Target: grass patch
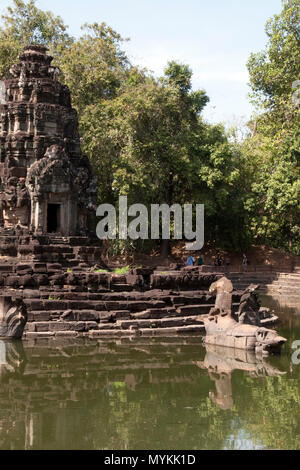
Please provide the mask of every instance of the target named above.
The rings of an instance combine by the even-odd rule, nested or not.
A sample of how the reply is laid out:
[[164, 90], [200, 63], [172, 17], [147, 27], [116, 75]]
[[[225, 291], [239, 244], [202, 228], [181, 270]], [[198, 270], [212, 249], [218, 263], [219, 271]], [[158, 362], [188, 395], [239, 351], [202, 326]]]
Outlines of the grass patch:
[[126, 266], [122, 268], [116, 268], [114, 271], [114, 273], [119, 274], [127, 274], [131, 269], [131, 267], [130, 266]]
[[108, 273], [109, 271], [105, 269], [99, 269], [93, 272], [97, 273]]

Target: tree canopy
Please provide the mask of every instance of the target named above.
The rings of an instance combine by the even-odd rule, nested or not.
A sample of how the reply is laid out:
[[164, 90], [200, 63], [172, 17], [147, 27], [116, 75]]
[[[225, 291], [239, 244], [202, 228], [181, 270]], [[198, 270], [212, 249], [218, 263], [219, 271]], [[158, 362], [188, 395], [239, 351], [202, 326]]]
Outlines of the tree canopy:
[[252, 98], [258, 109], [259, 114], [253, 119], [252, 125], [253, 133], [251, 138], [246, 141], [243, 149], [247, 157], [247, 164], [253, 167], [253, 177], [247, 202], [247, 208], [252, 214], [251, 218], [253, 229], [256, 233], [258, 240], [265, 241], [274, 246], [292, 250], [300, 254], [300, 170], [299, 166], [300, 148], [300, 100], [295, 99], [300, 85], [298, 81], [300, 77], [300, 4], [298, 0], [283, 0], [283, 11], [268, 21], [266, 27], [268, 42], [264, 51], [251, 55], [248, 64], [252, 94]]
[[51, 11], [44, 11], [37, 8], [34, 0], [27, 1], [27, 3], [21, 0], [13, 0], [13, 7], [7, 7], [7, 13], [1, 16], [2, 24], [0, 28], [0, 79], [6, 76], [12, 64], [16, 62], [18, 55], [22, 52], [24, 45], [32, 43], [37, 43], [45, 45], [55, 57], [60, 55], [63, 49], [67, 47], [73, 42], [73, 38], [67, 33], [67, 27], [59, 16], [55, 16]]

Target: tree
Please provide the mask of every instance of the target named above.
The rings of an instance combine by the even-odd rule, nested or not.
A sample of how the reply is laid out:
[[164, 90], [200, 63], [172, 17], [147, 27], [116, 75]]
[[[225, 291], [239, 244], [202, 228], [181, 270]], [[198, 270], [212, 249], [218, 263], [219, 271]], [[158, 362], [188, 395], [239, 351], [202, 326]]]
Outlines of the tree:
[[27, 3], [21, 0], [13, 0], [13, 7], [8, 7], [6, 14], [1, 16], [3, 25], [0, 29], [0, 78], [4, 78], [8, 73], [10, 66], [16, 61], [18, 56], [22, 51], [24, 46], [29, 43], [35, 43], [42, 44], [48, 47], [51, 53], [56, 57], [61, 55], [63, 50], [73, 42], [73, 38], [66, 32], [67, 27], [59, 16], [54, 16], [50, 11], [43, 11], [37, 8], [34, 0], [31, 0]]
[[[186, 197], [190, 198], [190, 186], [193, 154], [191, 150], [193, 134], [200, 128], [197, 117], [208, 100], [203, 90], [193, 95], [190, 91], [191, 86], [185, 85], [184, 91], [177, 79], [179, 74], [186, 74], [187, 82], [191, 80], [191, 73], [186, 66], [176, 65], [177, 74], [171, 77], [167, 75], [160, 80], [156, 80], [142, 71], [135, 69], [131, 70], [118, 95], [113, 99], [100, 102], [87, 107], [82, 119], [82, 126], [86, 151], [90, 154], [96, 170], [104, 183], [99, 198], [113, 200], [121, 194], [126, 194], [131, 202], [139, 202], [148, 205], [155, 203], [171, 205], [175, 202], [181, 204], [186, 201]], [[165, 241], [162, 245], [162, 252], [166, 255], [168, 246]]]
[[[250, 74], [250, 83], [252, 90], [252, 97], [254, 101], [260, 108], [270, 112], [280, 112], [281, 104], [289, 105], [292, 110], [291, 97], [295, 90], [293, 88], [293, 82], [299, 79], [300, 73], [300, 63], [299, 59], [300, 45], [300, 5], [299, 0], [283, 0], [283, 9], [281, 13], [268, 20], [266, 24], [266, 33], [268, 37], [268, 43], [266, 49], [260, 53], [252, 54], [248, 62], [248, 67]], [[281, 112], [283, 120], [285, 120], [285, 114]]]
[[69, 87], [71, 92], [73, 103], [80, 115], [85, 112], [86, 108], [90, 105], [99, 104], [103, 100], [109, 100], [116, 97], [128, 74], [128, 70], [131, 66], [126, 55], [121, 49], [121, 45], [124, 40], [118, 33], [104, 23], [95, 23], [91, 25], [85, 24], [82, 28], [85, 32], [79, 39], [75, 41], [68, 47], [60, 57], [58, 63], [62, 71], [64, 80]]
[[276, 247], [287, 249], [300, 254], [300, 169], [299, 165], [300, 149], [300, 107], [298, 102], [295, 98], [295, 86], [300, 76], [300, 7], [299, 0], [283, 0], [283, 11], [267, 22], [266, 31], [268, 38], [268, 44], [263, 52], [251, 55], [248, 66], [252, 91], [252, 97], [260, 112], [251, 124], [253, 131], [252, 136], [244, 145], [244, 150], [248, 157], [248, 165], [253, 167], [253, 160], [257, 163], [250, 185], [250, 191], [246, 203], [246, 208], [252, 216], [252, 226], [258, 242], [267, 242]]

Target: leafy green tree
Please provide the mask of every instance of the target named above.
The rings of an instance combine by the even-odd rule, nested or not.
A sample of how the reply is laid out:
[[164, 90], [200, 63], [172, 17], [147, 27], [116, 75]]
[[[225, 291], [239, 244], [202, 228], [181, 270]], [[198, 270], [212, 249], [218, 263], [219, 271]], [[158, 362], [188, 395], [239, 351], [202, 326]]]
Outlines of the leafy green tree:
[[283, 0], [283, 11], [267, 22], [266, 31], [268, 38], [268, 43], [265, 50], [260, 53], [251, 55], [248, 64], [253, 100], [260, 112], [251, 124], [252, 130], [252, 137], [245, 142], [244, 149], [248, 157], [247, 165], [253, 168], [253, 176], [249, 182], [250, 189], [245, 206], [252, 218], [251, 224], [258, 243], [267, 242], [273, 246], [290, 250], [296, 253], [300, 253], [300, 169], [299, 165], [300, 147], [300, 104], [296, 98], [297, 92], [296, 88], [300, 75], [300, 5], [299, 0]]
[[63, 73], [63, 78], [69, 87], [71, 92], [73, 103], [80, 115], [85, 112], [86, 108], [91, 105], [99, 105], [102, 100], [110, 100], [117, 96], [121, 87], [126, 80], [130, 66], [129, 60], [120, 47], [125, 40], [115, 31], [104, 23], [95, 23], [91, 25], [85, 24], [82, 28], [84, 34], [77, 40], [73, 42], [71, 46], [67, 48], [59, 59], [59, 65]]
[[205, 206], [205, 238], [210, 244], [225, 249], [241, 250], [248, 246], [251, 239], [248, 227], [248, 215], [244, 209], [245, 185], [246, 175], [243, 155], [239, 148], [231, 143], [223, 125], [210, 125], [206, 124], [202, 135], [198, 134], [198, 142], [195, 147], [197, 156], [193, 173], [193, 185], [192, 192], [195, 203], [201, 201]]
[[203, 102], [201, 106], [194, 101], [195, 112], [184, 98], [189, 96], [187, 91], [182, 97], [182, 89], [175, 83], [164, 79], [159, 81], [139, 70], [132, 68], [118, 96], [111, 100], [105, 100], [87, 107], [82, 118], [82, 125], [85, 149], [89, 153], [101, 179], [105, 178], [100, 190], [100, 199], [114, 200], [121, 194], [126, 194], [131, 202], [170, 204], [185, 202], [186, 194], [190, 189], [191, 172], [192, 168], [191, 161], [193, 155], [190, 151], [194, 130], [198, 127], [197, 114], [208, 100], [204, 92], [199, 92]]
[[63, 21], [59, 16], [55, 16], [49, 11], [43, 11], [37, 8], [34, 0], [31, 0], [26, 3], [21, 0], [13, 0], [13, 7], [7, 7], [7, 13], [1, 16], [3, 25], [0, 29], [0, 79], [6, 76], [10, 67], [17, 59], [18, 55], [22, 52], [24, 45], [31, 43], [36, 43], [46, 45], [55, 57], [60, 55], [64, 49], [72, 43], [73, 38], [66, 33], [67, 28]]
[[[167, 204], [204, 203], [206, 211], [205, 228], [206, 238], [225, 247], [242, 247], [246, 237], [241, 235], [245, 224], [242, 197], [245, 182], [240, 180], [241, 172], [241, 156], [229, 142], [223, 127], [209, 125], [202, 120], [201, 112], [208, 101], [208, 97], [203, 90], [191, 91], [192, 71], [185, 65], [170, 62], [166, 68], [164, 77], [157, 81], [142, 71], [132, 69], [118, 96], [110, 100], [105, 100], [87, 107], [81, 119], [85, 150], [90, 156], [101, 183], [99, 187], [99, 199], [115, 202], [120, 194], [128, 195], [130, 203], [139, 202], [149, 205], [154, 203]], [[167, 254], [168, 244], [164, 241], [161, 245], [163, 255]]]
[[[268, 38], [268, 44], [264, 51], [251, 55], [248, 63], [248, 67], [250, 74], [250, 82], [252, 90], [252, 97], [254, 101], [259, 107], [271, 112], [280, 111], [283, 105], [289, 105], [292, 110], [291, 98], [294, 91], [292, 87], [294, 81], [299, 79], [300, 75], [300, 63], [299, 59], [300, 43], [300, 5], [299, 0], [283, 0], [283, 8], [281, 13], [276, 15], [267, 21], [265, 30]], [[286, 116], [282, 113], [283, 121]]]

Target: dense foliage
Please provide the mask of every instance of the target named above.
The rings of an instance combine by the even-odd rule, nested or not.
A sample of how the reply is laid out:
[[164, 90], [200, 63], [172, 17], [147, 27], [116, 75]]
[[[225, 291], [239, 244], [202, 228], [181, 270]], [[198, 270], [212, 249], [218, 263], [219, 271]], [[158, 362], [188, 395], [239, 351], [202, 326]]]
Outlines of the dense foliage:
[[0, 76], [4, 76], [26, 42], [46, 43], [62, 72], [62, 79], [70, 87], [74, 105], [78, 111], [84, 151], [90, 158], [99, 182], [99, 202], [117, 202], [119, 195], [127, 195], [130, 203], [138, 202], [147, 205], [154, 203], [204, 203], [206, 212], [205, 225], [205, 240], [228, 249], [243, 249], [252, 242], [266, 243], [296, 252], [300, 252], [299, 190], [299, 106], [293, 98], [293, 83], [300, 78], [299, 69], [299, 0], [283, 0], [283, 12], [269, 21], [266, 30], [269, 40], [265, 51], [251, 56], [248, 65], [251, 79], [252, 97], [258, 108], [257, 115], [250, 124], [251, 132], [246, 140], [236, 143], [227, 135], [222, 125], [210, 125], [202, 119], [201, 112], [209, 100], [204, 90], [192, 91], [192, 72], [187, 65], [170, 62], [166, 67], [164, 76], [158, 79], [145, 70], [132, 65], [122, 48], [124, 38], [105, 24], [84, 25], [82, 36], [76, 39], [70, 36], [61, 18], [38, 9], [33, 1], [14, 0], [14, 6], [3, 16], [0, 31]]
[[271, 245], [300, 253], [300, 169], [299, 165], [300, 149], [300, 41], [300, 0], [284, 0], [282, 13], [275, 16], [267, 22], [266, 31], [268, 38], [268, 44], [263, 52], [251, 55], [248, 63], [252, 92], [252, 98], [260, 113], [252, 123], [253, 135], [245, 142], [243, 150], [247, 158], [246, 164], [252, 167], [253, 179], [250, 184], [246, 207], [251, 214], [252, 231], [256, 234], [258, 241], [266, 241]]

